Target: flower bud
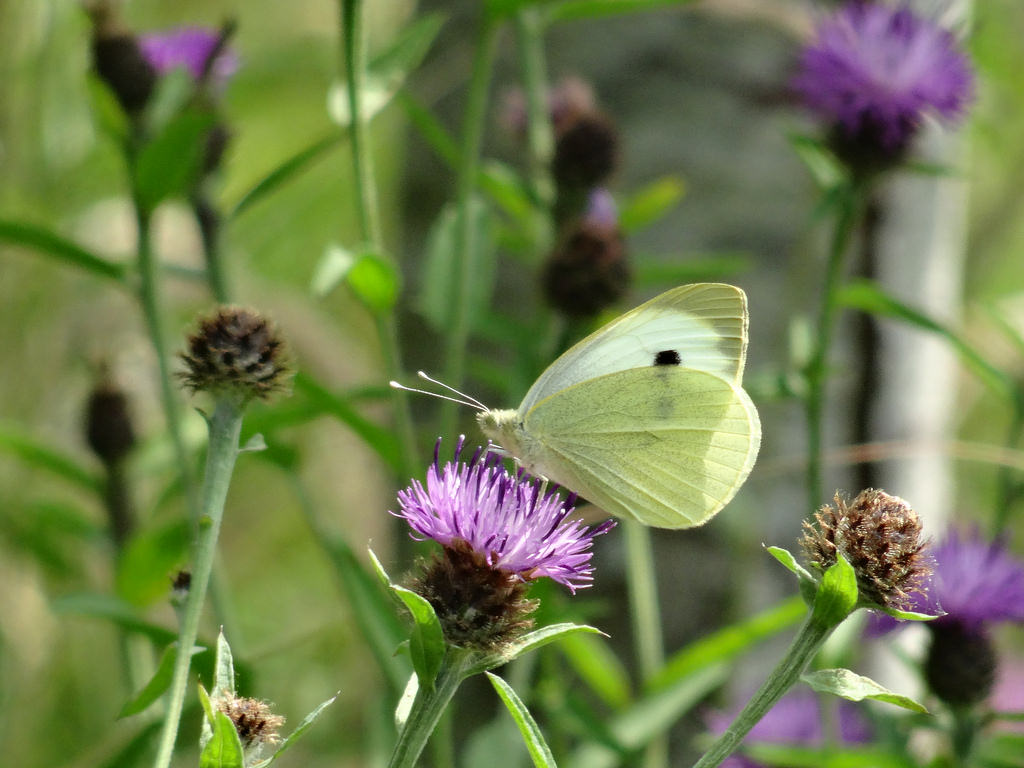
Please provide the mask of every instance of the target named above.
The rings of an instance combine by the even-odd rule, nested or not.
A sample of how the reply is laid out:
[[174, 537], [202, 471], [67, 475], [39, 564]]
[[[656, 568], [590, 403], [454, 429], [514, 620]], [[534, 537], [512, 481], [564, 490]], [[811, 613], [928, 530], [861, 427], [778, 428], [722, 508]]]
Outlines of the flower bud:
[[147, 103], [156, 85], [158, 74], [143, 52], [137, 37], [123, 28], [115, 18], [113, 9], [107, 0], [98, 0], [86, 6], [93, 22], [93, 37], [92, 41], [93, 63], [96, 73], [111, 89], [124, 110], [130, 114], [138, 114]]
[[946, 703], [957, 706], [967, 706], [979, 703], [988, 697], [994, 686], [997, 667], [997, 658], [990, 637], [982, 625], [971, 627], [963, 623], [954, 621], [929, 622], [928, 627], [932, 636], [924, 668], [925, 676], [929, 689]]
[[234, 394], [244, 403], [254, 398], [266, 399], [271, 394], [284, 388], [288, 370], [285, 360], [285, 346], [272, 325], [256, 311], [224, 305], [211, 315], [200, 319], [198, 332], [188, 338], [188, 351], [180, 355], [188, 368], [182, 375], [185, 386], [194, 391], [206, 391], [215, 395]]
[[89, 445], [96, 455], [106, 464], [115, 464], [127, 455], [135, 445], [135, 435], [129, 412], [127, 397], [117, 386], [107, 380], [97, 385], [90, 396], [86, 407], [85, 422], [86, 437]]
[[624, 241], [618, 224], [614, 201], [605, 189], [596, 189], [591, 194], [586, 214], [567, 230], [545, 264], [542, 279], [546, 297], [552, 306], [570, 317], [591, 317], [622, 298], [628, 290], [631, 280], [631, 272]]
[[597, 111], [579, 116], [557, 135], [551, 171], [560, 193], [577, 190], [587, 190], [602, 184], [612, 175], [618, 165], [619, 141], [618, 134], [611, 120]]
[[242, 745], [247, 752], [251, 750], [256, 751], [264, 744], [271, 745], [279, 744], [281, 740], [278, 731], [285, 721], [284, 717], [273, 713], [268, 704], [257, 699], [228, 696], [215, 700], [218, 710], [227, 715], [234, 725]]
[[905, 610], [910, 606], [913, 593], [920, 593], [931, 573], [931, 559], [925, 552], [926, 544], [921, 541], [921, 523], [915, 511], [903, 500], [879, 490], [863, 490], [850, 504], [837, 492], [834, 507], [825, 504], [815, 515], [817, 526], [804, 521], [805, 532], [801, 543], [809, 563], [823, 573], [835, 563], [840, 552], [855, 570], [861, 603], [885, 609]]

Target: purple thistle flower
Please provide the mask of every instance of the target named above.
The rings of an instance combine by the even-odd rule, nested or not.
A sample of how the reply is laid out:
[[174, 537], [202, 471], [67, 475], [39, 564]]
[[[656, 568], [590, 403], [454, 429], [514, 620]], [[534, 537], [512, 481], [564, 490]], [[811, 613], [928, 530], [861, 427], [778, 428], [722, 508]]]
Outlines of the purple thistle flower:
[[[215, 53], [221, 38], [220, 31], [197, 27], [181, 27], [158, 33], [148, 33], [139, 36], [139, 45], [146, 60], [160, 74], [166, 74], [180, 67], [184, 68], [197, 80], [201, 79], [206, 68], [209, 57]], [[238, 68], [238, 57], [226, 48], [217, 53], [210, 69], [211, 81], [218, 87], [225, 85]]]
[[[756, 743], [799, 745], [809, 747], [820, 746], [823, 742], [822, 719], [818, 697], [810, 690], [802, 689], [792, 691], [779, 700], [775, 705], [749, 732], [747, 740]], [[870, 725], [856, 706], [849, 702], [839, 702], [838, 717], [839, 734], [842, 744], [860, 744], [868, 742], [872, 737]], [[716, 734], [723, 734], [739, 710], [731, 713], [717, 712], [709, 713], [707, 717], [709, 730]], [[761, 764], [735, 752], [722, 763], [723, 768], [760, 768]]]
[[608, 531], [615, 523], [610, 520], [592, 528], [567, 518], [574, 510], [575, 494], [564, 500], [553, 490], [545, 491], [542, 482], [523, 473], [511, 474], [501, 465], [499, 456], [478, 449], [468, 463], [458, 462], [466, 438], [460, 437], [453, 461], [441, 465], [439, 457], [440, 440], [436, 443], [434, 461], [427, 470], [426, 487], [417, 480], [397, 495], [401, 511], [395, 514], [406, 519], [418, 538], [436, 540], [448, 549], [467, 546], [493, 570], [515, 575], [524, 581], [546, 576], [572, 589], [588, 586], [592, 579], [591, 548], [594, 537]]
[[871, 141], [882, 151], [894, 156], [906, 147], [927, 113], [935, 114], [949, 121], [959, 116], [972, 95], [973, 78], [969, 60], [959, 49], [954, 36], [933, 21], [915, 15], [908, 7], [894, 8], [878, 3], [853, 0], [818, 24], [814, 41], [802, 51], [798, 74], [792, 84], [806, 105], [830, 125], [840, 128], [845, 139]]

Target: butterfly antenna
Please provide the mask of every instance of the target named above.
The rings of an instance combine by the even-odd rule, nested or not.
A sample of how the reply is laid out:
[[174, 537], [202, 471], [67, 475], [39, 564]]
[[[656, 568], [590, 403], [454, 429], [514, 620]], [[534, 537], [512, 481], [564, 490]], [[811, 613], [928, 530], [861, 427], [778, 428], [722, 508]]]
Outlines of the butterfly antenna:
[[416, 373], [420, 378], [438, 386], [455, 394], [462, 398], [461, 402], [472, 406], [480, 410], [485, 411], [489, 410], [485, 405], [475, 398], [456, 389], [438, 380], [434, 379], [421, 370]]
[[458, 394], [465, 399], [456, 398], [430, 391], [406, 386], [392, 379], [389, 384], [392, 388], [413, 393], [421, 394], [455, 403], [472, 408], [485, 411], [488, 409], [473, 398], [471, 398], [449, 387], [444, 387]]

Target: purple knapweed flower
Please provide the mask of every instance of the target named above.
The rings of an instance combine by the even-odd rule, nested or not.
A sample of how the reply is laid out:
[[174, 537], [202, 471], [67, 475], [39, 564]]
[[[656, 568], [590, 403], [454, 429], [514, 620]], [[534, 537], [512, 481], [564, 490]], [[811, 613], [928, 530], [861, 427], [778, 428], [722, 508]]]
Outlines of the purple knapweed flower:
[[891, 7], [875, 1], [853, 0], [818, 24], [813, 41], [803, 49], [793, 86], [805, 104], [840, 134], [835, 138], [858, 145], [874, 145], [878, 152], [894, 157], [899, 155], [919, 128], [925, 115], [934, 115], [951, 122], [961, 114], [972, 95], [973, 79], [971, 65], [952, 34], [932, 20], [920, 17], [907, 7]]
[[[771, 710], [750, 730], [745, 740], [753, 743], [784, 744], [811, 747], [820, 746], [824, 739], [819, 698], [811, 690], [802, 689], [792, 691], [779, 700]], [[856, 706], [849, 702], [839, 702], [838, 721], [840, 741], [844, 744], [862, 744], [868, 742], [872, 736], [870, 725]], [[731, 713], [713, 712], [707, 715], [708, 728], [713, 734], [723, 734], [738, 712]], [[721, 765], [725, 768], [761, 768], [761, 764], [744, 755], [733, 753]]]
[[576, 520], [567, 519], [574, 510], [575, 495], [563, 499], [553, 490], [546, 490], [542, 482], [523, 473], [511, 474], [501, 465], [499, 456], [478, 449], [468, 463], [459, 461], [465, 438], [460, 438], [453, 460], [442, 465], [439, 458], [440, 440], [436, 443], [434, 461], [427, 470], [426, 487], [417, 480], [398, 494], [400, 509], [397, 515], [406, 519], [417, 537], [434, 539], [447, 548], [465, 545], [490, 568], [528, 581], [547, 576], [573, 590], [589, 585], [592, 579], [591, 548], [594, 538], [615, 526], [611, 520], [591, 528]]
[[[209, 65], [210, 81], [217, 87], [223, 86], [238, 69], [238, 58], [233, 52], [225, 48], [218, 52], [217, 48], [221, 43], [221, 31], [198, 27], [183, 27], [160, 32], [139, 35], [139, 44], [144, 57], [159, 74], [165, 74], [178, 68], [185, 68], [195, 80], [201, 79]], [[208, 65], [209, 57], [215, 54], [217, 59]]]

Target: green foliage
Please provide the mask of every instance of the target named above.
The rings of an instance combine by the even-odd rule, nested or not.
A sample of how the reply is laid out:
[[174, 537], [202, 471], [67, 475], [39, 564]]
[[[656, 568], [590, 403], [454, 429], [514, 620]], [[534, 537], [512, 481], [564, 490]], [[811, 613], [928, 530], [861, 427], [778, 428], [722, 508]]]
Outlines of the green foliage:
[[835, 695], [851, 701], [861, 701], [867, 699], [885, 702], [918, 713], [927, 714], [928, 710], [922, 705], [910, 698], [890, 691], [871, 679], [857, 674], [847, 669], [822, 669], [803, 675], [801, 679], [816, 691]]
[[812, 620], [825, 627], [836, 627], [857, 607], [858, 599], [857, 577], [853, 568], [842, 554], [836, 554], [836, 562], [825, 571], [819, 583], [812, 606]]
[[[178, 650], [174, 643], [165, 648], [153, 677], [147, 683], [143, 688], [124, 705], [119, 713], [117, 718], [124, 718], [143, 712], [162, 697], [171, 684], [175, 660]], [[193, 655], [202, 652], [202, 648], [193, 648], [191, 652]]]
[[487, 672], [487, 677], [503, 702], [519, 730], [526, 745], [535, 768], [554, 768], [555, 763], [554, 757], [544, 738], [543, 733], [525, 705], [510, 685], [497, 675]]
[[212, 737], [202, 750], [199, 763], [200, 768], [243, 768], [243, 751], [239, 736], [232, 721], [222, 712], [216, 711]]

